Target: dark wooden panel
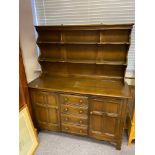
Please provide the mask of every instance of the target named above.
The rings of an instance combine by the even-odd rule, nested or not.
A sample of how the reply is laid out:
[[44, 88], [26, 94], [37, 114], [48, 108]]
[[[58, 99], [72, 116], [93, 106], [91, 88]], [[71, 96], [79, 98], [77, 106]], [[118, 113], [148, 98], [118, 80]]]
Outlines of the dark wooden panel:
[[[86, 45], [65, 45], [66, 51], [66, 56], [67, 54], [66, 58], [67, 60], [82, 61], [82, 60], [87, 61], [92, 60], [92, 61], [96, 59], [97, 51], [98, 50], [96, 45], [88, 45], [90, 46]], [[94, 62], [95, 64], [95, 61]]]
[[50, 130], [59, 130], [60, 128], [59, 108], [57, 97], [55, 94], [48, 92], [41, 91], [37, 90], [32, 90], [30, 91], [31, 95], [32, 103], [35, 114], [35, 118], [39, 128]]
[[87, 76], [92, 76], [96, 77], [99, 76], [103, 77], [118, 78], [123, 78], [126, 66], [118, 65], [113, 65], [99, 64], [101, 65], [95, 64], [90, 64], [78, 63], [74, 63], [56, 62], [45, 62], [40, 64], [42, 64], [42, 67], [43, 73], [46, 73], [50, 75], [64, 75]]
[[49, 123], [55, 124], [59, 124], [59, 114], [56, 108], [49, 108], [48, 111], [48, 115]]
[[129, 42], [129, 38], [130, 30], [126, 29], [122, 30], [124, 29], [120, 30], [116, 29], [117, 30], [110, 30], [102, 31], [101, 34], [101, 42]]
[[56, 95], [51, 93], [47, 93], [46, 96], [47, 103], [50, 107], [50, 105], [53, 106], [58, 107], [57, 95], [56, 97]]
[[66, 42], [98, 42], [99, 40], [99, 31], [87, 31], [77, 30], [75, 31], [64, 31], [63, 34], [63, 41]]
[[90, 118], [89, 130], [100, 132], [102, 132], [103, 123], [103, 119], [102, 115], [91, 115]]
[[113, 61], [115, 62], [126, 63], [127, 50], [129, 45], [118, 45], [120, 44], [116, 45], [112, 45], [109, 44], [102, 46], [99, 46], [100, 50], [100, 55], [99, 59], [103, 61], [110, 61], [114, 62]]
[[61, 47], [53, 44], [47, 44], [49, 43], [45, 44], [41, 44], [43, 43], [39, 44], [38, 45], [40, 49], [41, 55], [40, 53], [40, 58], [50, 58], [56, 60], [54, 59], [61, 60], [62, 59], [63, 60], [61, 52]]
[[91, 99], [90, 102], [90, 111], [92, 112], [94, 111], [106, 113], [110, 115], [110, 113], [112, 117], [113, 115], [111, 114], [114, 114], [114, 116], [119, 116], [120, 114], [120, 110], [122, 102], [122, 100], [120, 99], [107, 98], [103, 99], [98, 98], [94, 99]]
[[61, 39], [61, 32], [59, 31], [49, 30], [51, 31], [47, 30], [41, 30], [40, 32], [39, 30], [38, 37], [38, 42], [45, 42], [56, 41], [60, 41]]
[[34, 107], [35, 115], [38, 123], [48, 123], [48, 109], [47, 108], [42, 106], [37, 105], [35, 106]]

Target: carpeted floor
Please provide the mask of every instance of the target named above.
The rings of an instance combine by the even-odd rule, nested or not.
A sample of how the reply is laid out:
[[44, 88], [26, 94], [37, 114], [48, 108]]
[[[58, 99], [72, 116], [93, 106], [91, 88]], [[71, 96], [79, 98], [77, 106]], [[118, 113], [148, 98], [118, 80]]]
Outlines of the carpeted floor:
[[107, 142], [94, 140], [89, 138], [77, 136], [61, 133], [41, 132], [39, 134], [39, 146], [37, 150], [36, 151], [35, 155], [134, 155], [135, 153], [135, 145], [133, 142], [130, 147], [127, 144], [127, 137], [126, 133], [124, 134], [122, 147], [121, 151], [116, 150], [114, 145], [111, 144]]

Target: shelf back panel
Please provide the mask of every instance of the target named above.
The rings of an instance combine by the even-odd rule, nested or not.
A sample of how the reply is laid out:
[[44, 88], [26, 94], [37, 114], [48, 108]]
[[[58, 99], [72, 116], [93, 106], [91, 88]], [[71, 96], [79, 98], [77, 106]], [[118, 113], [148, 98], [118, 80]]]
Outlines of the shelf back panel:
[[117, 30], [111, 30], [101, 31], [101, 42], [129, 42], [130, 36], [129, 35], [131, 31], [132, 30], [124, 29], [120, 30], [116, 29]]
[[97, 77], [97, 76], [101, 77], [118, 78], [122, 79], [124, 76], [125, 66], [121, 65], [115, 65], [97, 64], [90, 64], [76, 63], [58, 62], [41, 62], [42, 70], [43, 74], [53, 75], [68, 76], [84, 76]]
[[99, 42], [100, 38], [99, 33], [99, 31], [93, 30], [95, 31], [85, 30], [85, 31], [83, 30], [79, 31], [81, 30], [78, 30], [74, 31], [63, 31], [63, 42]]

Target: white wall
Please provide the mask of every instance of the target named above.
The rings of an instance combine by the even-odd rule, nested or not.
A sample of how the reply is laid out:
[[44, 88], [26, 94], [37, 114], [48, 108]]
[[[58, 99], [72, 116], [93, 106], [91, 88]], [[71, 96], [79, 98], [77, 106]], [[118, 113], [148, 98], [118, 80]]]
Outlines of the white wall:
[[24, 63], [27, 80], [29, 82], [38, 77], [39, 74], [40, 73], [35, 71], [40, 68], [40, 67], [37, 61], [36, 43], [35, 42], [35, 30], [33, 24], [33, 18], [32, 13], [31, 0], [20, 0], [19, 3], [19, 19], [20, 27], [19, 25], [20, 37], [20, 45], [22, 50], [22, 54]]

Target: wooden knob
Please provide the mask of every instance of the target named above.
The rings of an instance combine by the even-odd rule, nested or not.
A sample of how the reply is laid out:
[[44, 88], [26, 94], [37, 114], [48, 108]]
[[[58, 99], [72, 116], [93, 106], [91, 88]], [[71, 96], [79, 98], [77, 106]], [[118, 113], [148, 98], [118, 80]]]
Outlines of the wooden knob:
[[79, 102], [82, 103], [83, 103], [83, 100], [81, 98]]
[[66, 101], [68, 101], [68, 98], [63, 99]]
[[70, 128], [67, 127], [64, 129], [68, 130]]
[[80, 133], [82, 133], [82, 130], [80, 128]]
[[68, 107], [67, 109], [66, 107], [64, 111], [68, 111]]
[[82, 111], [81, 109], [79, 112], [80, 114], [84, 112]]
[[65, 120], [68, 121], [68, 118], [66, 116]]
[[81, 120], [78, 122], [81, 124], [84, 122]]

